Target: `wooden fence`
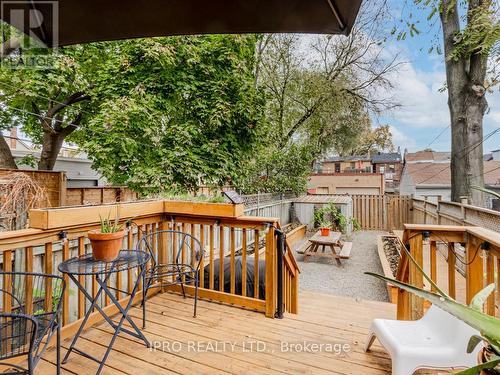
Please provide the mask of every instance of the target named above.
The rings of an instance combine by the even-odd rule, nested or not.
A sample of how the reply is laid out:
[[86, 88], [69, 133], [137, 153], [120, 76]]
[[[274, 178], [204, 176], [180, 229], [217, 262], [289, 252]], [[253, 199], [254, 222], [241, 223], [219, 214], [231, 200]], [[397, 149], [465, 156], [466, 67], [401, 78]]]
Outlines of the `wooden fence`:
[[138, 196], [136, 192], [126, 187], [116, 187], [104, 186], [102, 187], [69, 188], [66, 189], [66, 200], [65, 205], [69, 206], [82, 205], [95, 205], [118, 202], [124, 202], [137, 200]]
[[36, 207], [59, 207], [65, 198], [66, 184], [65, 172], [27, 170], [5, 169], [1, 168], [0, 171], [0, 184], [8, 184], [14, 174], [18, 173], [29, 176], [31, 179], [45, 189], [46, 193], [46, 199], [37, 203]]
[[412, 208], [412, 196], [386, 195], [352, 195], [353, 205], [353, 217], [361, 224], [361, 229], [376, 230], [402, 230], [404, 224], [412, 222], [411, 212]]

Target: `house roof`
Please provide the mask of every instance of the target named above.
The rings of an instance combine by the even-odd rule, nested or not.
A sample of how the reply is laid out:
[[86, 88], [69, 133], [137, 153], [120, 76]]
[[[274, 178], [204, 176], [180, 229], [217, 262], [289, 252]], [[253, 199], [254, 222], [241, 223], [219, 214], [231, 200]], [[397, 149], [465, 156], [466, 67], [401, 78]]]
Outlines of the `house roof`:
[[353, 155], [351, 156], [341, 156], [331, 157], [324, 160], [324, 162], [336, 162], [355, 161], [371, 161], [371, 158], [367, 156], [363, 155]]
[[405, 156], [405, 162], [445, 162], [451, 160], [451, 152], [423, 151], [419, 151], [414, 153], [407, 153]]
[[[415, 185], [434, 185], [451, 186], [451, 177], [450, 164], [427, 162], [420, 162], [422, 163], [408, 164], [405, 166], [407, 172], [411, 176], [412, 180]], [[492, 186], [500, 186], [500, 161], [486, 161], [484, 164], [484, 173], [485, 185]]]
[[321, 194], [313, 194], [311, 195], [305, 195], [295, 198], [294, 201], [296, 203], [302, 203], [317, 204], [326, 203], [343, 204], [347, 204], [352, 202], [352, 198], [348, 195], [335, 195], [327, 194], [323, 195]]
[[372, 156], [372, 163], [376, 164], [377, 163], [397, 163], [401, 162], [401, 156], [400, 154], [396, 152], [392, 153], [388, 153], [378, 152], [378, 153]]

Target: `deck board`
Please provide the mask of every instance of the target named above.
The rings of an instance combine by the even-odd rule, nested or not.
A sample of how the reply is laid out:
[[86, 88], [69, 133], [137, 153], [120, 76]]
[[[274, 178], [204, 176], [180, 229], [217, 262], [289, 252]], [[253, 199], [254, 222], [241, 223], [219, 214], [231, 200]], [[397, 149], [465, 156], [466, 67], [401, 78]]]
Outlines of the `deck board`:
[[[170, 348], [150, 350], [138, 341], [125, 335], [119, 337], [105, 367], [104, 374], [136, 374], [140, 373], [157, 374], [305, 374], [359, 374], [376, 375], [390, 374], [390, 359], [384, 349], [376, 342], [371, 353], [364, 353], [363, 348], [369, 324], [374, 317], [391, 318], [395, 317], [395, 306], [389, 303], [357, 300], [351, 298], [305, 292], [300, 293], [300, 310], [298, 315], [287, 314], [283, 320], [265, 318], [263, 314], [234, 307], [206, 301], [199, 302], [197, 319], [192, 317], [192, 299], [168, 293], [156, 295], [147, 302], [147, 325], [144, 334], [153, 342], [165, 342]], [[102, 355], [113, 331], [105, 322], [85, 331], [77, 346], [96, 355]], [[287, 352], [282, 350], [281, 343], [302, 343], [304, 342], [320, 344], [349, 344], [350, 351], [341, 355], [334, 354], [326, 350], [313, 352]], [[63, 367], [64, 373], [92, 374], [97, 370], [97, 364], [74, 353]], [[37, 372], [46, 374], [53, 366], [55, 354], [52, 349]], [[130, 314], [138, 324], [143, 314], [139, 308], [133, 307]], [[200, 343], [205, 350], [195, 350], [195, 343]], [[70, 343], [67, 339], [63, 344], [63, 354]], [[255, 347], [259, 341], [259, 350], [250, 350], [251, 342]], [[227, 350], [222, 350], [224, 342]]]

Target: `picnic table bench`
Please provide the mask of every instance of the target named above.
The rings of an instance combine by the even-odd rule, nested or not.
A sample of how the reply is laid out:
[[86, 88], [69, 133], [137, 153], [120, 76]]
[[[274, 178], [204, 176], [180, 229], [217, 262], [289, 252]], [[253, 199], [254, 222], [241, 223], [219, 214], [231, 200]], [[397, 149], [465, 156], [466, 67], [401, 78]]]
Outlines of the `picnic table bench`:
[[304, 253], [304, 261], [305, 261], [314, 254], [318, 254], [319, 247], [322, 247], [322, 253], [326, 255], [325, 252], [326, 248], [330, 249], [332, 253], [331, 256], [334, 258], [338, 265], [341, 265], [341, 259], [347, 259], [350, 257], [350, 253], [352, 249], [352, 242], [347, 242], [341, 241], [341, 233], [331, 231], [328, 236], [322, 236], [320, 230], [309, 239], [309, 245]]

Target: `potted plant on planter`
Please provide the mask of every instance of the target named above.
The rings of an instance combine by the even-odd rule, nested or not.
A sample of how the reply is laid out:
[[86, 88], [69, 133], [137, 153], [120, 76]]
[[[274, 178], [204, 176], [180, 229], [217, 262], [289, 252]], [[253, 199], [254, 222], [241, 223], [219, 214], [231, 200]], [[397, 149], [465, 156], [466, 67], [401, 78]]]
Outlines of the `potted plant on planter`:
[[423, 270], [418, 264], [406, 248], [402, 246], [411, 262], [415, 264], [417, 268], [423, 275], [428, 282], [433, 286], [437, 293], [431, 292], [399, 281], [391, 278], [369, 272], [365, 273], [391, 283], [400, 288], [418, 296], [426, 299], [440, 308], [456, 317], [480, 332], [481, 336], [474, 336], [470, 338], [467, 350], [470, 354], [478, 344], [483, 343], [483, 349], [479, 352], [478, 365], [458, 373], [456, 375], [500, 375], [500, 319], [483, 313], [483, 306], [489, 295], [495, 290], [495, 283], [490, 284], [474, 296], [469, 306], [464, 305], [459, 303], [442, 291], [428, 275]]
[[88, 237], [91, 243], [92, 251], [94, 259], [109, 262], [115, 259], [118, 255], [121, 248], [123, 239], [125, 235], [125, 230], [119, 222], [118, 212], [115, 219], [111, 220], [109, 216], [105, 218], [100, 217], [100, 228], [88, 232]]

